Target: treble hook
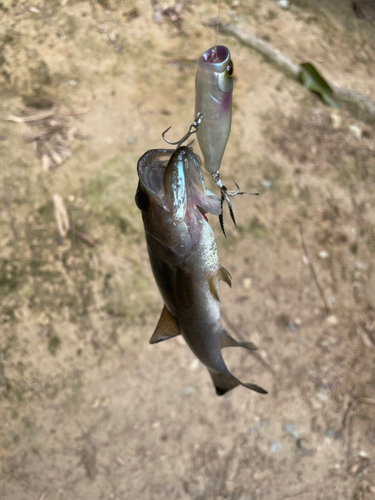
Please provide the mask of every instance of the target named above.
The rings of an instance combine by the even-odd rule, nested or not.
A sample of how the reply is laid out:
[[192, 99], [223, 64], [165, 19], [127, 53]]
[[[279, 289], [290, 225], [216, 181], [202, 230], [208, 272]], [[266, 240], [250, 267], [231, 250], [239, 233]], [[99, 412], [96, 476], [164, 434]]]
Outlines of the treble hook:
[[219, 188], [221, 192], [221, 214], [219, 215], [220, 225], [223, 233], [225, 237], [227, 237], [224, 228], [223, 209], [224, 200], [227, 203], [231, 218], [236, 227], [236, 222], [231, 202], [229, 197], [233, 197], [237, 195], [259, 195], [259, 193], [252, 193], [244, 192], [240, 191], [239, 185], [234, 181], [233, 181], [236, 186], [236, 191], [232, 191], [227, 189], [222, 183], [219, 172], [214, 172], [216, 173], [211, 174], [214, 181]]
[[168, 140], [165, 136], [165, 135], [171, 128], [171, 126], [165, 130], [162, 134], [162, 137], [164, 141], [171, 145], [176, 145], [177, 147], [176, 149], [180, 147], [191, 135], [196, 133], [203, 118], [203, 113], [199, 112], [196, 117], [195, 121], [190, 125], [189, 130], [187, 133], [183, 138], [176, 142], [172, 142]]

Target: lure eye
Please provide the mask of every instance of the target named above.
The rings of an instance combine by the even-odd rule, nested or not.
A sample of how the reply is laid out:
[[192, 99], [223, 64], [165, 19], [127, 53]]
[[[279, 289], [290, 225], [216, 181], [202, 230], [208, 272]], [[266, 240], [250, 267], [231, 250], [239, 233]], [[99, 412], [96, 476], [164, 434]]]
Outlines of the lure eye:
[[234, 70], [232, 65], [228, 64], [226, 70], [226, 72], [227, 76], [231, 78], [233, 75]]
[[139, 209], [144, 212], [147, 212], [149, 207], [149, 200], [147, 195], [141, 188], [139, 184], [136, 192], [135, 199], [136, 204]]

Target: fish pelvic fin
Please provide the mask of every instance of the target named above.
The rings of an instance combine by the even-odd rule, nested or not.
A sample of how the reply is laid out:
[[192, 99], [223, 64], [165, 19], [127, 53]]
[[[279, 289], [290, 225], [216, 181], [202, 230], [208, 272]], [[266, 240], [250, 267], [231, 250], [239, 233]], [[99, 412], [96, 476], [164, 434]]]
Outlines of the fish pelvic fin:
[[261, 394], [265, 394], [269, 393], [266, 390], [255, 384], [249, 383], [244, 383], [239, 380], [228, 372], [229, 373], [224, 374], [214, 371], [209, 370], [213, 383], [215, 387], [216, 393], [219, 396], [223, 395], [239, 385], [241, 385], [245, 387]]
[[232, 283], [231, 275], [230, 274], [224, 267], [220, 266], [218, 270], [213, 274], [210, 276], [209, 281], [209, 289], [213, 297], [218, 301], [220, 301], [218, 286], [218, 280], [221, 280], [228, 284], [229, 287], [231, 287]]
[[154, 344], [159, 342], [176, 336], [180, 334], [180, 328], [176, 319], [169, 311], [164, 304], [162, 312], [157, 325], [153, 334], [149, 342], [150, 344]]
[[222, 327], [220, 334], [221, 338], [222, 348], [229, 347], [243, 347], [251, 351], [258, 350], [258, 348], [254, 343], [250, 342], [240, 342], [231, 337], [229, 333], [223, 328]]

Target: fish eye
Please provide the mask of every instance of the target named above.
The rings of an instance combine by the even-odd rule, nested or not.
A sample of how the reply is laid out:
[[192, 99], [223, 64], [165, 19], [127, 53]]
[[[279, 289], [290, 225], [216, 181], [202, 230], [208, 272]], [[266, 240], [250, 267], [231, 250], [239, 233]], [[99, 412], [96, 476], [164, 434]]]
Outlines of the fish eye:
[[148, 211], [149, 207], [149, 200], [147, 195], [142, 189], [139, 183], [138, 186], [135, 197], [135, 201], [137, 206], [141, 211], [146, 212]]
[[232, 65], [230, 64], [228, 64], [226, 69], [226, 73], [228, 77], [232, 77], [233, 75], [234, 70]]

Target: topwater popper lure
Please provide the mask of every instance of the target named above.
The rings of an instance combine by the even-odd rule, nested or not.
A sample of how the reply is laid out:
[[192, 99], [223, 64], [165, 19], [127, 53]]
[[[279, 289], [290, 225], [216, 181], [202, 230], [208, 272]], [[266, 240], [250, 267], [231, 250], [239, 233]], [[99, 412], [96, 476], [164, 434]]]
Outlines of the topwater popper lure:
[[[197, 132], [197, 137], [204, 159], [204, 167], [212, 176], [214, 181], [221, 191], [221, 204], [226, 201], [234, 224], [236, 225], [234, 215], [229, 197], [239, 194], [251, 194], [239, 191], [239, 184], [235, 183], [237, 191], [229, 191], [221, 182], [219, 171], [231, 129], [232, 109], [233, 76], [234, 70], [229, 49], [224, 46], [215, 46], [208, 50], [199, 58], [195, 84], [196, 90], [195, 112], [197, 116], [202, 115], [202, 119]], [[222, 230], [225, 236], [222, 212], [220, 220]]]
[[[137, 167], [139, 182], [135, 198], [137, 206], [141, 210], [150, 261], [153, 273], [164, 302], [164, 307], [155, 331], [150, 340], [151, 344], [182, 334], [188, 345], [200, 361], [207, 367], [218, 395], [222, 395], [240, 384], [264, 395], [267, 391], [256, 385], [243, 383], [230, 373], [222, 357], [221, 349], [225, 347], [243, 347], [251, 350], [258, 349], [250, 342], [238, 342], [222, 327], [220, 314], [219, 283], [221, 279], [231, 286], [231, 275], [219, 263], [215, 237], [204, 213], [219, 215], [222, 210], [220, 198], [206, 188], [200, 166], [200, 157], [193, 152], [192, 147], [179, 147], [175, 150], [167, 149], [148, 150], [139, 160]], [[195, 131], [197, 124], [193, 124], [187, 136]]]
[[[236, 223], [231, 203], [229, 198], [237, 195], [250, 194], [259, 194], [242, 192], [235, 181], [236, 191], [230, 191], [222, 183], [219, 172], [223, 156], [229, 136], [231, 127], [232, 109], [233, 74], [234, 70], [229, 49], [224, 46], [215, 46], [208, 50], [199, 58], [195, 84], [196, 90], [196, 96], [195, 109], [196, 119], [190, 127], [189, 131], [180, 141], [172, 142], [166, 139], [165, 134], [171, 127], [163, 132], [162, 137], [168, 144], [180, 146], [195, 132], [203, 155], [205, 168], [212, 176], [214, 181], [221, 191], [221, 208], [226, 200], [232, 220], [236, 226]], [[222, 209], [219, 217], [222, 230], [225, 236]]]

